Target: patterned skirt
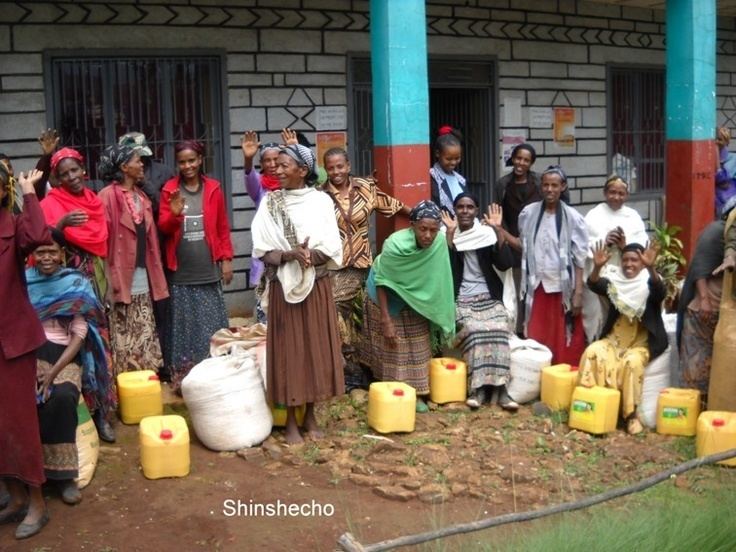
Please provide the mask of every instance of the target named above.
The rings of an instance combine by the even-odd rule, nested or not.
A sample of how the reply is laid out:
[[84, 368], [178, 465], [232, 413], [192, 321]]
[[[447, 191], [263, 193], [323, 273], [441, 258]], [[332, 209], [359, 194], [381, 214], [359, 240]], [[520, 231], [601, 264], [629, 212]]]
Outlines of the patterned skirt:
[[362, 340], [361, 329], [361, 321], [363, 317], [363, 291], [368, 269], [360, 269], [348, 267], [337, 271], [331, 271], [330, 276], [335, 304], [337, 309], [338, 321], [342, 346], [342, 353], [345, 360], [345, 383], [348, 390], [355, 388], [367, 388], [369, 378], [360, 364], [358, 358]]
[[132, 296], [130, 304], [116, 303], [110, 315], [111, 341], [113, 360], [113, 375], [116, 376], [122, 372], [148, 369], [158, 372], [163, 363], [159, 340], [157, 335], [153, 308], [149, 292]]
[[462, 349], [464, 358], [469, 370], [468, 387], [469, 393], [485, 385], [501, 386], [508, 383], [510, 371], [509, 325], [507, 312], [502, 302], [491, 299], [489, 293], [457, 299], [456, 312], [456, 322], [458, 330], [456, 336], [456, 346]]
[[401, 381], [415, 388], [418, 395], [429, 393], [429, 366], [431, 355], [430, 325], [426, 319], [408, 307], [402, 310], [393, 320], [398, 339], [396, 347], [392, 348], [384, 338], [381, 325], [381, 309], [366, 295], [364, 303], [363, 338], [364, 336], [362, 362], [370, 367], [376, 379], [382, 381]]
[[220, 329], [229, 327], [225, 303], [220, 282], [210, 284], [198, 285], [169, 285], [171, 302], [169, 312], [168, 333], [166, 343], [169, 348], [168, 358], [170, 359], [172, 380], [180, 381], [193, 366], [210, 356], [210, 337]]
[[[76, 444], [76, 433], [78, 421], [77, 410], [81, 385], [81, 367], [75, 361], [66, 365], [54, 379], [52, 391], [47, 401], [38, 406], [38, 414], [45, 475], [48, 479], [59, 480], [73, 479], [78, 477], [78, 454]], [[37, 375], [41, 376], [49, 372], [65, 350], [66, 346], [48, 342], [37, 350]]]

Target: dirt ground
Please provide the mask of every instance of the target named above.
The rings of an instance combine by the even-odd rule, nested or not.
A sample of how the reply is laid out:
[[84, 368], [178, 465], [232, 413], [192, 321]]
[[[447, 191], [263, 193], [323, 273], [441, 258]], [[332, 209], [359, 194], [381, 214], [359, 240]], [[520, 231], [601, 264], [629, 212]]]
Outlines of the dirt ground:
[[[52, 488], [47, 493], [51, 521], [41, 534], [24, 543], [12, 540], [13, 525], [0, 526], [0, 549], [11, 551], [89, 550], [93, 551], [184, 550], [335, 550], [338, 537], [349, 530], [365, 544], [450, 524], [565, 502], [635, 481], [694, 456], [694, 439], [646, 433], [632, 438], [621, 431], [598, 438], [568, 428], [562, 415], [536, 416], [528, 406], [512, 415], [494, 406], [471, 412], [464, 405], [450, 404], [418, 417], [416, 432], [379, 439], [365, 437], [376, 434], [366, 427], [366, 392], [356, 392], [321, 406], [317, 414], [326, 427], [326, 438], [296, 447], [285, 448], [282, 434], [277, 428], [262, 447], [227, 454], [207, 450], [192, 436], [190, 476], [180, 479], [145, 480], [140, 469], [136, 426], [117, 425], [118, 441], [114, 446], [102, 446], [96, 476], [83, 492], [84, 502], [74, 507], [63, 505]], [[323, 516], [226, 516], [234, 511], [226, 500], [265, 504], [306, 504]], [[492, 539], [494, 533], [486, 532], [465, 537], [455, 550]], [[697, 489], [699, 474], [678, 477], [677, 487]], [[166, 411], [188, 415], [182, 402], [167, 404]]]

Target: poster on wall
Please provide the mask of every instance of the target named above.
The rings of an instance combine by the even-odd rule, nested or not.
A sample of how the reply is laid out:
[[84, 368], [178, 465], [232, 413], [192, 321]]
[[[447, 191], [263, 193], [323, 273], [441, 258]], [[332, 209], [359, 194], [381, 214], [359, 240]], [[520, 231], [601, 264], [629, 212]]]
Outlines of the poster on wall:
[[575, 109], [567, 107], [554, 107], [554, 129], [553, 133], [555, 143], [560, 146], [574, 146], [575, 140]]
[[322, 131], [341, 130], [347, 128], [347, 111], [346, 106], [318, 106], [316, 109], [316, 129]]
[[507, 129], [503, 131], [502, 142], [502, 169], [509, 166], [508, 164], [511, 156], [511, 153], [514, 147], [525, 142], [526, 140], [526, 133], [522, 130], [513, 130]]
[[332, 148], [341, 148], [347, 150], [347, 133], [343, 131], [338, 132], [316, 132], [316, 147], [317, 163], [319, 166], [323, 166], [323, 157], [325, 152]]
[[550, 128], [553, 124], [552, 109], [548, 107], [529, 107], [529, 124], [530, 128]]

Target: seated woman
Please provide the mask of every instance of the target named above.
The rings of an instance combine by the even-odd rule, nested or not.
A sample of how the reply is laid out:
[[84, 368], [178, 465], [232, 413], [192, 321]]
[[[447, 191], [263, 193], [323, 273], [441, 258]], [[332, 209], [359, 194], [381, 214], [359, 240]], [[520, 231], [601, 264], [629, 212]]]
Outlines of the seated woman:
[[[648, 243], [648, 237], [644, 222], [637, 211], [625, 205], [629, 192], [628, 183], [615, 173], [607, 179], [603, 189], [605, 200], [589, 211], [585, 218], [585, 223], [588, 231], [590, 250], [600, 241], [604, 241], [611, 254], [610, 264], [621, 265], [621, 252], [627, 243]], [[583, 323], [588, 342], [592, 342], [599, 337], [605, 315], [601, 301], [591, 290], [585, 288], [583, 296]], [[592, 253], [588, 252], [583, 276], [587, 277], [593, 269]]]
[[643, 246], [635, 243], [629, 244], [623, 249], [621, 267], [610, 265], [603, 269], [611, 255], [604, 243], [599, 241], [594, 250], [594, 267], [587, 284], [595, 293], [608, 298], [609, 304], [608, 316], [602, 333], [605, 337], [587, 347], [580, 361], [579, 384], [589, 388], [597, 385], [621, 390], [621, 413], [627, 424], [627, 433], [636, 434], [643, 430], [636, 411], [642, 397], [642, 386], [645, 366], [659, 355], [669, 346], [662, 318], [662, 303], [666, 293], [664, 285], [654, 266], [658, 251], [656, 246], [650, 246], [645, 250]]
[[[363, 326], [365, 345], [364, 363], [371, 367], [375, 378], [382, 381], [402, 381], [415, 388], [418, 396], [429, 394], [429, 367], [433, 346], [442, 341], [448, 342], [454, 332], [455, 322], [455, 307], [453, 297], [452, 276], [447, 245], [442, 237], [437, 238], [441, 222], [441, 211], [434, 202], [423, 200], [410, 212], [411, 227], [395, 232], [384, 242], [382, 252], [375, 260], [367, 278]], [[417, 397], [417, 412], [427, 412], [428, 408], [425, 402]]]
[[104, 316], [90, 284], [78, 271], [61, 268], [63, 255], [59, 244], [39, 246], [32, 254], [36, 265], [26, 271], [30, 300], [42, 323], [47, 341], [37, 350], [38, 412], [44, 460], [44, 468], [47, 479], [57, 481], [62, 499], [66, 504], [78, 504], [82, 498], [74, 479], [78, 477], [78, 465], [76, 441], [77, 419], [77, 405], [80, 395], [83, 375], [82, 360], [87, 350], [83, 349], [90, 324], [93, 329], [89, 337], [89, 344], [99, 343], [100, 357], [104, 358], [104, 351], [96, 327]]
[[[494, 269], [503, 271], [512, 267], [513, 259], [508, 244], [498, 241], [496, 233], [491, 226], [482, 225], [476, 218], [479, 211], [479, 202], [472, 194], [462, 193], [455, 198], [454, 205], [456, 220], [444, 213], [442, 218], [447, 229], [446, 236], [450, 251], [456, 306], [456, 343], [462, 348], [464, 359], [468, 367], [468, 407], [478, 408], [486, 399], [490, 399], [494, 387], [500, 387], [499, 404], [503, 409], [518, 410], [518, 405], [507, 395], [506, 386], [509, 380], [510, 360], [509, 338], [510, 334], [508, 314], [503, 302], [503, 283]], [[490, 213], [497, 218], [496, 223], [500, 224], [501, 210], [497, 208]]]
[[267, 311], [267, 389], [269, 400], [274, 404], [287, 404], [286, 441], [290, 444], [303, 442], [295, 416], [296, 407], [306, 405], [303, 427], [315, 438], [322, 435], [314, 414], [314, 403], [340, 395], [344, 392], [343, 367], [337, 318], [328, 271], [339, 267], [342, 259], [342, 247], [331, 201], [327, 195], [313, 187], [317, 178], [315, 157], [309, 148], [296, 144], [282, 148], [277, 160], [281, 189], [268, 194], [258, 209], [252, 225], [253, 241], [253, 255], [262, 259], [266, 267], [267, 289], [262, 298], [262, 305]]

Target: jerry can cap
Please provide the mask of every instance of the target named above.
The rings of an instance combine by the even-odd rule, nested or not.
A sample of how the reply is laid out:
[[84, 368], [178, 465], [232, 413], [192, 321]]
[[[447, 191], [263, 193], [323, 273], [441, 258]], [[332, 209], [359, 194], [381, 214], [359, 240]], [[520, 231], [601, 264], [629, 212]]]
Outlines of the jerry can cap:
[[158, 375], [154, 374], [148, 377], [148, 381], [159, 381], [160, 379]]
[[404, 394], [405, 394], [403, 389], [397, 389], [399, 388], [395, 389], [394, 389], [392, 393], [395, 396], [404, 396]]
[[446, 369], [451, 370], [455, 370], [457, 367], [456, 363], [447, 363], [445, 366]]
[[173, 432], [169, 429], [162, 429], [159, 436], [161, 440], [169, 440], [173, 438]]
[[721, 427], [725, 425], [725, 420], [721, 418], [717, 418], [712, 420], [712, 425], [715, 427]]
[[579, 366], [570, 366], [569, 372], [570, 371], [572, 372], [579, 371]]

